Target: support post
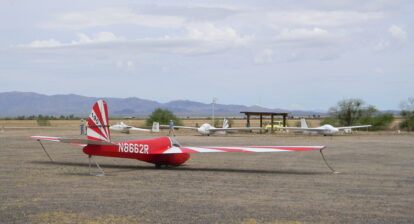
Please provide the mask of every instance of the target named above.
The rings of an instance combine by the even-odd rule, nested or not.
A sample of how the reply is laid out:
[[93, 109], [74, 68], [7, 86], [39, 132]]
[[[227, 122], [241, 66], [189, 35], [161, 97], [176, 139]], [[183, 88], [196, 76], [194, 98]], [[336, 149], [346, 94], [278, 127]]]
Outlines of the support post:
[[[263, 127], [262, 120], [262, 114], [260, 114], [260, 127]], [[260, 129], [260, 133], [262, 133], [262, 129]]]
[[51, 157], [48, 153], [45, 148], [41, 142], [41, 140], [39, 139], [36, 140], [39, 142], [45, 153], [49, 158], [51, 162], [54, 162]]
[[105, 176], [105, 172], [104, 171], [99, 165], [95, 160], [95, 163], [97, 167], [100, 172], [99, 173], [95, 173], [91, 172], [91, 160], [92, 156], [90, 155], [88, 155], [89, 163], [89, 174], [93, 176]]
[[275, 115], [271, 114], [271, 132], [273, 135], [274, 131], [274, 125], [273, 127], [274, 121], [274, 116]]
[[323, 147], [321, 150], [320, 148], [320, 153], [327, 167], [331, 170], [333, 174], [336, 174], [341, 173], [337, 171], [330, 166], [327, 161], [323, 153], [323, 149], [324, 149]]

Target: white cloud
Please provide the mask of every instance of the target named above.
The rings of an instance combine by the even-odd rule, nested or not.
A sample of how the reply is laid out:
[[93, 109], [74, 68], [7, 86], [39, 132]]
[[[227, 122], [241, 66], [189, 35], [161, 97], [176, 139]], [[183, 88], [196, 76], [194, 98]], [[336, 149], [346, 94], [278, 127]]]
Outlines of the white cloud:
[[52, 28], [53, 29], [82, 29], [101, 26], [108, 26], [118, 24], [129, 24], [153, 27], [169, 28], [173, 28], [182, 26], [185, 20], [183, 17], [177, 16], [155, 15], [141, 14], [134, 12], [133, 8], [129, 7], [110, 7], [106, 8], [100, 8], [95, 10], [76, 12], [60, 13], [55, 20], [42, 23], [39, 26], [46, 29]]
[[211, 23], [192, 23], [186, 26], [186, 34], [182, 36], [171, 37], [167, 37], [162, 40], [167, 41], [165, 42], [171, 41], [174, 43], [168, 51], [175, 53], [184, 54], [200, 54], [217, 52], [245, 46], [252, 38], [251, 36], [243, 36], [237, 33], [233, 28], [226, 26], [219, 27]]
[[379, 41], [373, 46], [373, 50], [376, 52], [380, 52], [390, 48], [400, 47], [401, 46], [408, 40], [408, 36], [406, 31], [402, 28], [396, 25], [392, 25], [388, 28], [388, 32], [392, 36], [386, 39], [383, 39]]
[[48, 40], [37, 40], [33, 41], [29, 44], [27, 45], [28, 47], [37, 48], [55, 47], [63, 45], [60, 42], [54, 39], [50, 39]]
[[286, 12], [282, 11], [278, 12], [278, 11], [266, 13], [269, 20], [271, 26], [275, 28], [279, 28], [287, 26], [311, 26], [315, 27], [340, 26], [348, 25], [359, 24], [375, 21], [382, 19], [384, 16], [382, 12], [369, 12], [347, 11], [311, 11], [307, 10], [303, 11], [288, 11]]
[[313, 40], [311, 41], [320, 40], [326, 40], [333, 36], [329, 34], [327, 30], [322, 29], [318, 28], [314, 28], [312, 29], [283, 29], [279, 34], [277, 37], [277, 40], [286, 41], [296, 41]]
[[95, 34], [94, 33], [93, 37], [89, 37], [89, 36], [83, 33], [81, 33], [77, 34], [78, 38], [78, 40], [76, 41], [72, 41], [72, 44], [76, 45], [77, 44], [84, 44], [97, 43], [106, 42], [117, 41], [121, 41], [125, 40], [125, 38], [117, 36], [114, 34], [110, 32], [100, 32]]
[[77, 49], [80, 50], [85, 49], [92, 44], [95, 44], [94, 49], [109, 50], [113, 50], [120, 49], [133, 52], [161, 52], [177, 54], [199, 54], [214, 53], [244, 46], [252, 38], [249, 36], [244, 36], [240, 35], [232, 28], [227, 26], [219, 27], [211, 23], [190, 23], [186, 28], [186, 33], [182, 35], [166, 36], [158, 38], [144, 38], [132, 40], [127, 40], [110, 32], [102, 32], [89, 36], [83, 33], [80, 33], [76, 36], [79, 38], [68, 43], [62, 43], [58, 41], [35, 41], [28, 45], [19, 45], [22, 47], [27, 47], [31, 48], [35, 47], [39, 48], [44, 47], [83, 47]]
[[63, 43], [59, 41], [53, 39], [45, 40], [36, 40], [27, 45], [19, 45], [19, 47], [40, 48], [62, 47], [74, 46], [79, 45], [92, 44], [108, 42], [119, 41], [126, 40], [122, 37], [119, 37], [114, 34], [110, 32], [99, 32], [90, 37], [86, 34], [82, 33], [77, 34], [78, 38], [78, 39], [73, 41], [69, 43]]
[[407, 39], [407, 32], [402, 28], [396, 25], [391, 25], [388, 30], [391, 33], [392, 37], [399, 41], [406, 41]]
[[187, 31], [188, 38], [195, 40], [198, 40], [212, 42], [233, 42], [236, 44], [242, 44], [246, 42], [249, 38], [239, 36], [233, 28], [227, 27], [218, 28], [218, 27], [211, 23], [191, 23], [186, 27]]

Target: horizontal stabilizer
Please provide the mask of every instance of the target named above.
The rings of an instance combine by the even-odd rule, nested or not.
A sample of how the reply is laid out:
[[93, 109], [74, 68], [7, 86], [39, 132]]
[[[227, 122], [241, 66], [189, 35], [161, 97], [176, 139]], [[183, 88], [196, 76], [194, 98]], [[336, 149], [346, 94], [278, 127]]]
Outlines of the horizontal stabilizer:
[[39, 140], [52, 141], [66, 143], [74, 145], [84, 146], [89, 145], [117, 145], [115, 144], [110, 142], [98, 141], [87, 139], [80, 139], [64, 138], [58, 137], [40, 136], [31, 136], [29, 137], [35, 139]]

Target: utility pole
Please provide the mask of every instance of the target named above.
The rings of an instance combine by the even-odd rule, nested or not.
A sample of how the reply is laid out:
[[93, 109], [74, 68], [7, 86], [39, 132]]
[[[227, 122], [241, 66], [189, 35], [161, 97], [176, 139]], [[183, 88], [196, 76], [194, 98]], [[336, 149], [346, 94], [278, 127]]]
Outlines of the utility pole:
[[215, 105], [217, 101], [217, 98], [215, 97], [213, 97], [212, 102], [212, 126], [216, 125], [214, 124], [215, 112]]

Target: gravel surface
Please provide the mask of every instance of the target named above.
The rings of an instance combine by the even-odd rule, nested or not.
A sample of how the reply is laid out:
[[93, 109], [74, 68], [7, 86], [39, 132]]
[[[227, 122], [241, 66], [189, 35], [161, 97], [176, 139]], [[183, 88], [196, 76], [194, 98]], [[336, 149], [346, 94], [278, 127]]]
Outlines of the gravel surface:
[[[88, 171], [88, 159], [79, 147], [60, 143], [43, 142], [55, 162], [50, 162], [37, 142], [26, 137], [32, 135], [79, 137], [77, 128], [61, 128], [6, 130], [0, 134], [0, 223], [190, 223], [241, 223], [245, 224], [268, 223], [296, 224], [307, 223], [414, 223], [414, 135], [386, 133], [368, 133], [364, 132], [330, 137], [319, 136], [252, 134], [236, 134], [225, 136], [199, 136], [192, 132], [177, 132], [176, 139], [185, 146], [319, 145], [326, 145], [325, 155], [330, 163], [341, 174], [332, 174], [325, 165], [318, 151], [281, 153], [216, 153], [194, 154], [184, 166], [156, 170], [152, 164], [134, 160], [98, 157], [94, 158], [104, 169], [107, 175], [103, 177], [89, 176]], [[150, 138], [167, 133], [163, 132], [157, 135], [137, 133], [126, 135], [113, 133], [112, 140], [117, 141]]]

